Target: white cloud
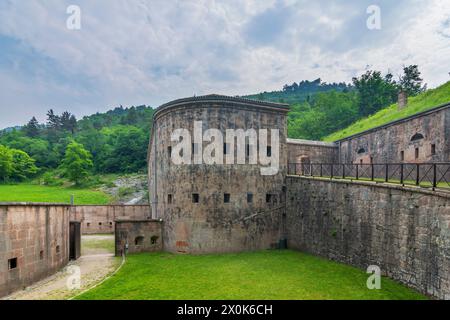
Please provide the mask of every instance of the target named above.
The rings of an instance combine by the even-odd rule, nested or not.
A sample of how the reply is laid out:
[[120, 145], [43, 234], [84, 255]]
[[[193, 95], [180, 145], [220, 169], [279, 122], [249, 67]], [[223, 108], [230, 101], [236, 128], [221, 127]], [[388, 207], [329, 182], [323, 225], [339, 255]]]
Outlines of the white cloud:
[[[168, 100], [185, 96], [214, 92], [233, 95], [278, 89], [285, 83], [320, 77], [326, 81], [350, 81], [351, 77], [364, 71], [366, 64], [386, 72], [389, 67], [397, 73], [403, 64], [418, 63], [425, 79], [432, 87], [447, 81], [450, 68], [449, 54], [450, 6], [447, 0], [379, 2], [382, 10], [382, 31], [370, 31], [365, 28], [366, 8], [372, 1], [333, 1], [315, 2], [286, 0], [258, 1], [212, 1], [208, 0], [158, 1], [142, 0], [131, 2], [125, 0], [77, 1], [82, 11], [82, 31], [66, 30], [66, 8], [72, 1], [30, 1], [11, 0], [0, 4], [0, 46], [17, 46], [6, 62], [0, 62], [1, 82], [0, 127], [24, 122], [33, 115], [43, 115], [50, 106], [61, 111], [68, 108], [79, 115], [102, 111], [117, 105], [148, 104], [155, 106]], [[21, 110], [21, 115], [3, 112], [10, 109]], [[13, 39], [18, 42], [2, 44], [4, 38]]]

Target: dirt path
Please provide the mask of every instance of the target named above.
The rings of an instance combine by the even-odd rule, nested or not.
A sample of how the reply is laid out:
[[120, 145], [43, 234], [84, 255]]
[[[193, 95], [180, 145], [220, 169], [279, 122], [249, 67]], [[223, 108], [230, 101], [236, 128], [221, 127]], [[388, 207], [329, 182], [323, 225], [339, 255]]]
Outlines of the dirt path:
[[[3, 300], [60, 300], [67, 299], [103, 280], [106, 276], [112, 273], [120, 264], [120, 259], [113, 256], [114, 246], [114, 235], [90, 235], [88, 236], [82, 236], [82, 256], [76, 261], [71, 261], [64, 269], [57, 273], [28, 287], [24, 290], [16, 292], [9, 296], [3, 298]], [[81, 285], [80, 289], [70, 290], [67, 284], [68, 280], [74, 278], [74, 274], [78, 269], [81, 273]]]

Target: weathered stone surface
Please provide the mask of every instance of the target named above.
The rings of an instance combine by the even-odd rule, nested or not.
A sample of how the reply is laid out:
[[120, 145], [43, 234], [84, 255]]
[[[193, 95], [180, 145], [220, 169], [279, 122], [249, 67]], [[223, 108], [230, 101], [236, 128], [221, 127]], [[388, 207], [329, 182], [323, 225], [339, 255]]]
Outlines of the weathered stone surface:
[[78, 206], [72, 206], [70, 212], [70, 221], [77, 221], [81, 222], [81, 234], [101, 234], [114, 233], [115, 219], [147, 219], [151, 217], [150, 206], [148, 205], [80, 205]]
[[[0, 225], [5, 226], [0, 229], [0, 297], [31, 284], [55, 272], [68, 263], [69, 257], [69, 206], [57, 205], [0, 205]], [[17, 258], [17, 267], [9, 270], [8, 259]], [[59, 252], [55, 249], [59, 246]], [[41, 250], [43, 255], [41, 260]]]
[[115, 250], [116, 256], [121, 256], [128, 243], [128, 248], [127, 253], [153, 252], [162, 250], [163, 239], [162, 238], [162, 221], [158, 220], [123, 220], [117, 219], [115, 226]]
[[378, 265], [384, 274], [424, 293], [443, 299], [450, 296], [450, 236], [449, 221], [450, 195], [418, 191], [364, 183], [346, 183], [342, 181], [327, 181], [311, 178], [287, 177], [287, 226], [289, 247], [309, 252], [365, 269], [370, 265]]
[[[214, 97], [185, 99], [160, 107], [155, 114], [152, 135], [149, 150], [149, 187], [153, 218], [162, 218], [164, 222], [163, 234], [164, 240], [164, 249], [169, 251], [197, 253], [204, 252], [228, 252], [269, 248], [279, 240], [282, 211], [284, 178], [286, 174], [287, 154], [286, 140], [287, 136], [286, 125], [287, 106], [225, 97]], [[240, 164], [226, 164], [208, 165], [204, 164], [176, 165], [170, 162], [168, 147], [175, 144], [170, 138], [173, 130], [180, 128], [187, 129], [192, 133], [194, 121], [203, 121], [204, 130], [211, 128], [218, 129], [225, 135], [225, 129], [279, 129], [280, 147], [280, 167], [277, 175], [269, 176], [261, 176], [260, 165]], [[192, 203], [192, 193], [199, 193], [199, 203]], [[224, 193], [230, 193], [230, 203], [224, 203]], [[247, 193], [253, 193], [253, 203], [247, 203]], [[270, 204], [266, 202], [266, 194], [273, 194]], [[172, 195], [172, 202], [168, 201], [168, 194]], [[203, 147], [209, 144], [204, 142]]]

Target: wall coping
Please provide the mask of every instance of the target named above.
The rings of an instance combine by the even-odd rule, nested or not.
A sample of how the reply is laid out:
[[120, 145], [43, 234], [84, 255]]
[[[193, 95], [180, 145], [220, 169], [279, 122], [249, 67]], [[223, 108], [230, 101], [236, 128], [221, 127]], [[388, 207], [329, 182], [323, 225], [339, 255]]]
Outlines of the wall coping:
[[298, 139], [287, 138], [286, 142], [288, 143], [286, 144], [306, 145], [311, 146], [316, 146], [327, 147], [336, 148], [339, 146], [333, 142], [316, 141], [312, 140]]
[[60, 206], [71, 207], [71, 205], [66, 203], [53, 203], [35, 202], [0, 202], [0, 207], [3, 206]]
[[118, 218], [114, 220], [117, 223], [123, 223], [132, 222], [130, 223], [139, 222], [157, 222], [161, 223], [164, 221], [161, 219], [130, 219], [122, 218]]
[[449, 192], [441, 190], [435, 191], [422, 188], [424, 187], [407, 186], [403, 186], [399, 184], [388, 183], [384, 182], [377, 182], [356, 180], [342, 179], [335, 179], [315, 177], [311, 177], [291, 175], [287, 175], [287, 178], [294, 178], [306, 180], [312, 180], [317, 181], [334, 183], [343, 184], [352, 184], [366, 186], [388, 189], [398, 190], [419, 193], [429, 195], [439, 196], [450, 200], [450, 190]]

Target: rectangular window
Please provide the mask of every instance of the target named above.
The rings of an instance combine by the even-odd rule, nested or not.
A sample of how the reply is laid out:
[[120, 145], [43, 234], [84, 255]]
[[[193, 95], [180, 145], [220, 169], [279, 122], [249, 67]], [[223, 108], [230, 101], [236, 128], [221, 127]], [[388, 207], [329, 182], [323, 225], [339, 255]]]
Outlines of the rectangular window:
[[266, 203], [271, 203], [272, 201], [272, 195], [270, 194], [266, 194]]
[[373, 157], [371, 155], [370, 160], [371, 165], [373, 162]]
[[247, 193], [247, 203], [253, 203], [253, 194], [251, 193]]
[[363, 164], [363, 159], [360, 159], [360, 164]]
[[267, 156], [270, 157], [271, 157], [272, 153], [271, 150], [271, 146], [267, 146]]
[[193, 193], [192, 196], [192, 202], [195, 203], [199, 203], [199, 194], [197, 193]]
[[436, 145], [435, 144], [431, 144], [431, 155], [435, 155], [436, 153]]
[[415, 159], [418, 159], [419, 157], [419, 148], [415, 148]]
[[40, 260], [43, 260], [44, 258], [44, 252], [45, 251], [41, 250], [39, 256], [40, 256]]
[[229, 151], [230, 147], [228, 143], [224, 143], [223, 152], [224, 154], [228, 154], [230, 150]]
[[11, 270], [16, 269], [17, 267], [17, 258], [11, 258], [13, 259], [9, 259], [8, 262], [8, 269]]
[[224, 193], [224, 203], [229, 203], [230, 201], [230, 194], [228, 193]]
[[58, 244], [56, 247], [56, 253], [59, 254], [60, 252], [60, 247]]
[[400, 157], [401, 161], [404, 161], [404, 151], [401, 151], [400, 153]]
[[172, 147], [170, 146], [169, 145], [167, 149], [168, 151], [168, 155], [170, 159], [172, 155]]
[[172, 194], [168, 194], [168, 199], [167, 200], [168, 204], [172, 204]]

